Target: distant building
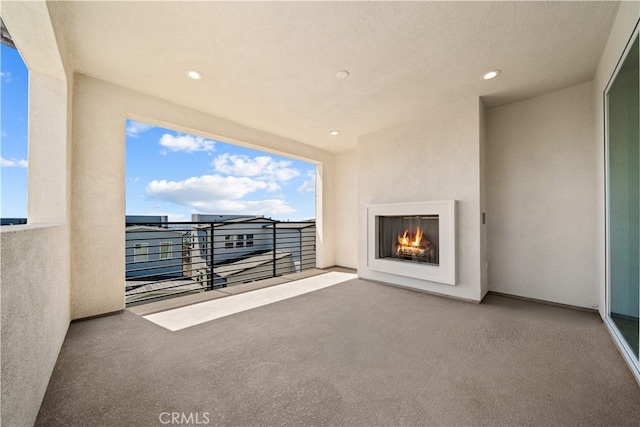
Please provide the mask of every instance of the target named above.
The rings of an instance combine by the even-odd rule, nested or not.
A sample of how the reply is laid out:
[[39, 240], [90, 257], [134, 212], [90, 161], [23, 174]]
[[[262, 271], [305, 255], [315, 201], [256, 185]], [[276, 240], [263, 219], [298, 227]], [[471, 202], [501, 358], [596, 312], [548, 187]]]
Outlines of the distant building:
[[[273, 233], [264, 228], [275, 221], [259, 216], [236, 216], [236, 217], [217, 222], [211, 224], [201, 223], [194, 226], [194, 233], [196, 237], [194, 244], [194, 257], [199, 256], [209, 264], [211, 249], [214, 255], [214, 264], [224, 263], [235, 259], [242, 258], [273, 249]], [[211, 215], [208, 219], [215, 216]]]
[[309, 268], [315, 268], [316, 256], [315, 258], [316, 226], [315, 221], [307, 221], [305, 222], [280, 222], [264, 227], [272, 232], [275, 227], [275, 237], [276, 241], [275, 250], [290, 252], [297, 272]]
[[[194, 225], [193, 245], [190, 258], [195, 281], [209, 280], [213, 259], [214, 287], [246, 282], [273, 276], [274, 252], [275, 252], [276, 275], [286, 274], [310, 268], [315, 268], [315, 246], [316, 228], [315, 221], [293, 222], [282, 222], [259, 216], [193, 215], [193, 219], [208, 220], [219, 219], [219, 222], [201, 223]], [[262, 272], [268, 272], [267, 276]]]
[[129, 225], [136, 224], [141, 225], [145, 225], [162, 226], [161, 222], [162, 223], [168, 223], [168, 215], [126, 215], [125, 220], [126, 224]]
[[27, 224], [27, 218], [0, 218], [0, 224], [1, 226], [10, 225], [22, 225]]
[[285, 252], [275, 252], [272, 251], [237, 260], [214, 268], [214, 287], [223, 287], [250, 282], [296, 272], [291, 253]]
[[191, 222], [223, 222], [233, 220], [247, 219], [260, 218], [265, 218], [262, 216], [249, 215], [231, 214], [192, 214]]
[[125, 227], [126, 237], [126, 251], [125, 260], [127, 280], [141, 279], [148, 280], [174, 277], [181, 277], [185, 275], [183, 263], [184, 242], [186, 232], [181, 230], [172, 230], [160, 227], [141, 225]]
[[316, 227], [314, 221], [292, 222], [282, 222], [261, 216], [241, 215], [212, 215], [194, 214], [191, 222], [179, 223], [169, 222], [167, 216], [128, 215], [126, 229], [126, 304], [134, 304], [146, 301], [249, 282], [292, 273], [315, 267], [315, 243]]

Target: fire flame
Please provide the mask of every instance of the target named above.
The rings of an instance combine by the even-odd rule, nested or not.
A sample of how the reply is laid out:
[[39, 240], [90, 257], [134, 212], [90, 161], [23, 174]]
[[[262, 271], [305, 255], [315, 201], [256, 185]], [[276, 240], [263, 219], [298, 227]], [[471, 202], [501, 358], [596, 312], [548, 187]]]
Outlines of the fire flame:
[[403, 234], [398, 236], [398, 245], [396, 251], [396, 255], [407, 256], [424, 256], [426, 252], [430, 249], [431, 245], [430, 241], [423, 242], [423, 231], [418, 227], [414, 236], [406, 229]]
[[418, 227], [414, 238], [411, 240], [408, 229], [405, 230], [402, 236], [398, 236], [398, 243], [402, 246], [406, 246], [419, 247], [422, 240], [423, 234], [422, 230]]

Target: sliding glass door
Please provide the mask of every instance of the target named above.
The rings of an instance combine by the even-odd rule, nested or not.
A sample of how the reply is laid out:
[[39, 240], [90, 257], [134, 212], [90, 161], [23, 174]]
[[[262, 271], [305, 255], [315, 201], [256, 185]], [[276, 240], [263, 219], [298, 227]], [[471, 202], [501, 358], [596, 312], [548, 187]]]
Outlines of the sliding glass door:
[[638, 364], [640, 329], [640, 170], [639, 108], [640, 100], [639, 81], [639, 45], [637, 32], [635, 38], [630, 44], [606, 92], [607, 174], [607, 194], [608, 272], [608, 302], [609, 318], [629, 357]]

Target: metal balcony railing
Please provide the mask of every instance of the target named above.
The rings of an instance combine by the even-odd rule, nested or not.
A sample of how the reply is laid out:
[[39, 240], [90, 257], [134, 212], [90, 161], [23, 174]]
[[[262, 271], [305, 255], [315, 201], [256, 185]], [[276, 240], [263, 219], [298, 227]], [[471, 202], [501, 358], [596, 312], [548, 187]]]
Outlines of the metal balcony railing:
[[216, 222], [169, 222], [127, 223], [125, 228], [126, 240], [126, 251], [125, 260], [126, 274], [125, 293], [127, 307], [177, 296], [207, 291], [316, 268], [316, 229], [314, 221], [292, 222], [282, 222], [260, 217]]

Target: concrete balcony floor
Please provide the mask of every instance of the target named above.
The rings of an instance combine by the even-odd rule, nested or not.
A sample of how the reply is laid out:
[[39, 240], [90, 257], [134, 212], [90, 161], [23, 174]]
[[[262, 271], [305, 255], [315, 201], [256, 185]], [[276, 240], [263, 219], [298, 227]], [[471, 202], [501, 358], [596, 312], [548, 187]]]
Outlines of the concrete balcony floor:
[[192, 417], [179, 425], [299, 425], [337, 425], [360, 426], [385, 425], [637, 425], [640, 418], [640, 390], [597, 314], [490, 294], [481, 305], [468, 303], [357, 279], [174, 332], [165, 329], [130, 311], [71, 324], [36, 423], [40, 426], [162, 426], [174, 412]]

